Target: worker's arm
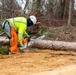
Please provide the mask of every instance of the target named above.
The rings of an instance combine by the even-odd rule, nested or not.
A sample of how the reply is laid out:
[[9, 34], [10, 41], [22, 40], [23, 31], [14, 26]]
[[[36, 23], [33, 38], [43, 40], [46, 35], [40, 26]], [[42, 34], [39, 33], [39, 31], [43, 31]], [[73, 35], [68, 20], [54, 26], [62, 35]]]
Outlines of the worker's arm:
[[27, 26], [25, 26], [24, 36], [29, 37], [30, 37], [27, 32], [26, 29], [27, 31]]
[[25, 29], [25, 25], [21, 26], [20, 25], [18, 32], [18, 36], [19, 44], [20, 46], [24, 46], [22, 42], [23, 36]]
[[30, 37], [26, 31], [25, 30], [24, 34], [26, 37]]

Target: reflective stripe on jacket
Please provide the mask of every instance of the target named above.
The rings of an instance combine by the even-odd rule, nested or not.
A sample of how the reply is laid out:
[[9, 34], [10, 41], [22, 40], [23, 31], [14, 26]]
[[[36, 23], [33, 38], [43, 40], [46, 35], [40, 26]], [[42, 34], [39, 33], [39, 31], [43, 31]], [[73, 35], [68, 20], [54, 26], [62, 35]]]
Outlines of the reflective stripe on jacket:
[[23, 44], [22, 43], [23, 35], [28, 36], [29, 36], [27, 32], [26, 33], [27, 25], [27, 19], [23, 17], [17, 17], [13, 18], [7, 19], [9, 22], [12, 28], [13, 27], [18, 33], [18, 37], [19, 43], [22, 47]]

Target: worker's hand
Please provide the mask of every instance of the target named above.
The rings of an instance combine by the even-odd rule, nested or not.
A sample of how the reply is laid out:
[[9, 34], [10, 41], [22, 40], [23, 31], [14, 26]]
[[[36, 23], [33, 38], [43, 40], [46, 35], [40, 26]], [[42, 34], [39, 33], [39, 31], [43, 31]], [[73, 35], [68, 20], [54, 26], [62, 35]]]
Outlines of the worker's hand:
[[30, 41], [31, 37], [32, 36], [27, 36], [28, 40], [28, 43]]
[[26, 48], [27, 48], [27, 43], [25, 44], [19, 48], [21, 49], [19, 50], [22, 50]]
[[30, 35], [26, 36], [25, 35], [24, 39], [27, 38], [29, 43], [29, 40], [30, 42], [31, 36]]

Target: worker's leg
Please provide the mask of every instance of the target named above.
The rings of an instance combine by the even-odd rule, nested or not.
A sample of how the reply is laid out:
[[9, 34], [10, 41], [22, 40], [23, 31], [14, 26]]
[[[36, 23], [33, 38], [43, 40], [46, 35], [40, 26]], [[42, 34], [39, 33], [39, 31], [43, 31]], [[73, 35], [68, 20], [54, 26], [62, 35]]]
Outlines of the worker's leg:
[[18, 37], [16, 31], [14, 30], [15, 29], [11, 27], [10, 32], [11, 37], [10, 42], [10, 47], [11, 45], [10, 50], [12, 54], [13, 52], [13, 54], [18, 52]]
[[4, 29], [5, 32], [9, 38], [11, 37], [10, 34], [10, 25], [9, 24], [5, 24]]

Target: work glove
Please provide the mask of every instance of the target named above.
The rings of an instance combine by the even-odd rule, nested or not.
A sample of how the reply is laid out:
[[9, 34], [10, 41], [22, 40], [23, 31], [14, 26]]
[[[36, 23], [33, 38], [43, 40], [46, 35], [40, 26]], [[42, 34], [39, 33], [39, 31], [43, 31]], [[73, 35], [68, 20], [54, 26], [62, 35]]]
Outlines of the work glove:
[[28, 36], [23, 38], [26, 39], [27, 38], [29, 43], [29, 40], [30, 42], [31, 36]]
[[21, 49], [19, 50], [22, 50], [26, 48], [27, 47], [27, 43], [25, 44], [19, 48]]
[[29, 34], [27, 37], [28, 39], [28, 43], [30, 41], [31, 37]]
[[28, 37], [28, 42], [30, 42], [31, 37], [32, 36]]
[[19, 50], [21, 53], [25, 53], [27, 46], [27, 44], [25, 44], [19, 48]]

